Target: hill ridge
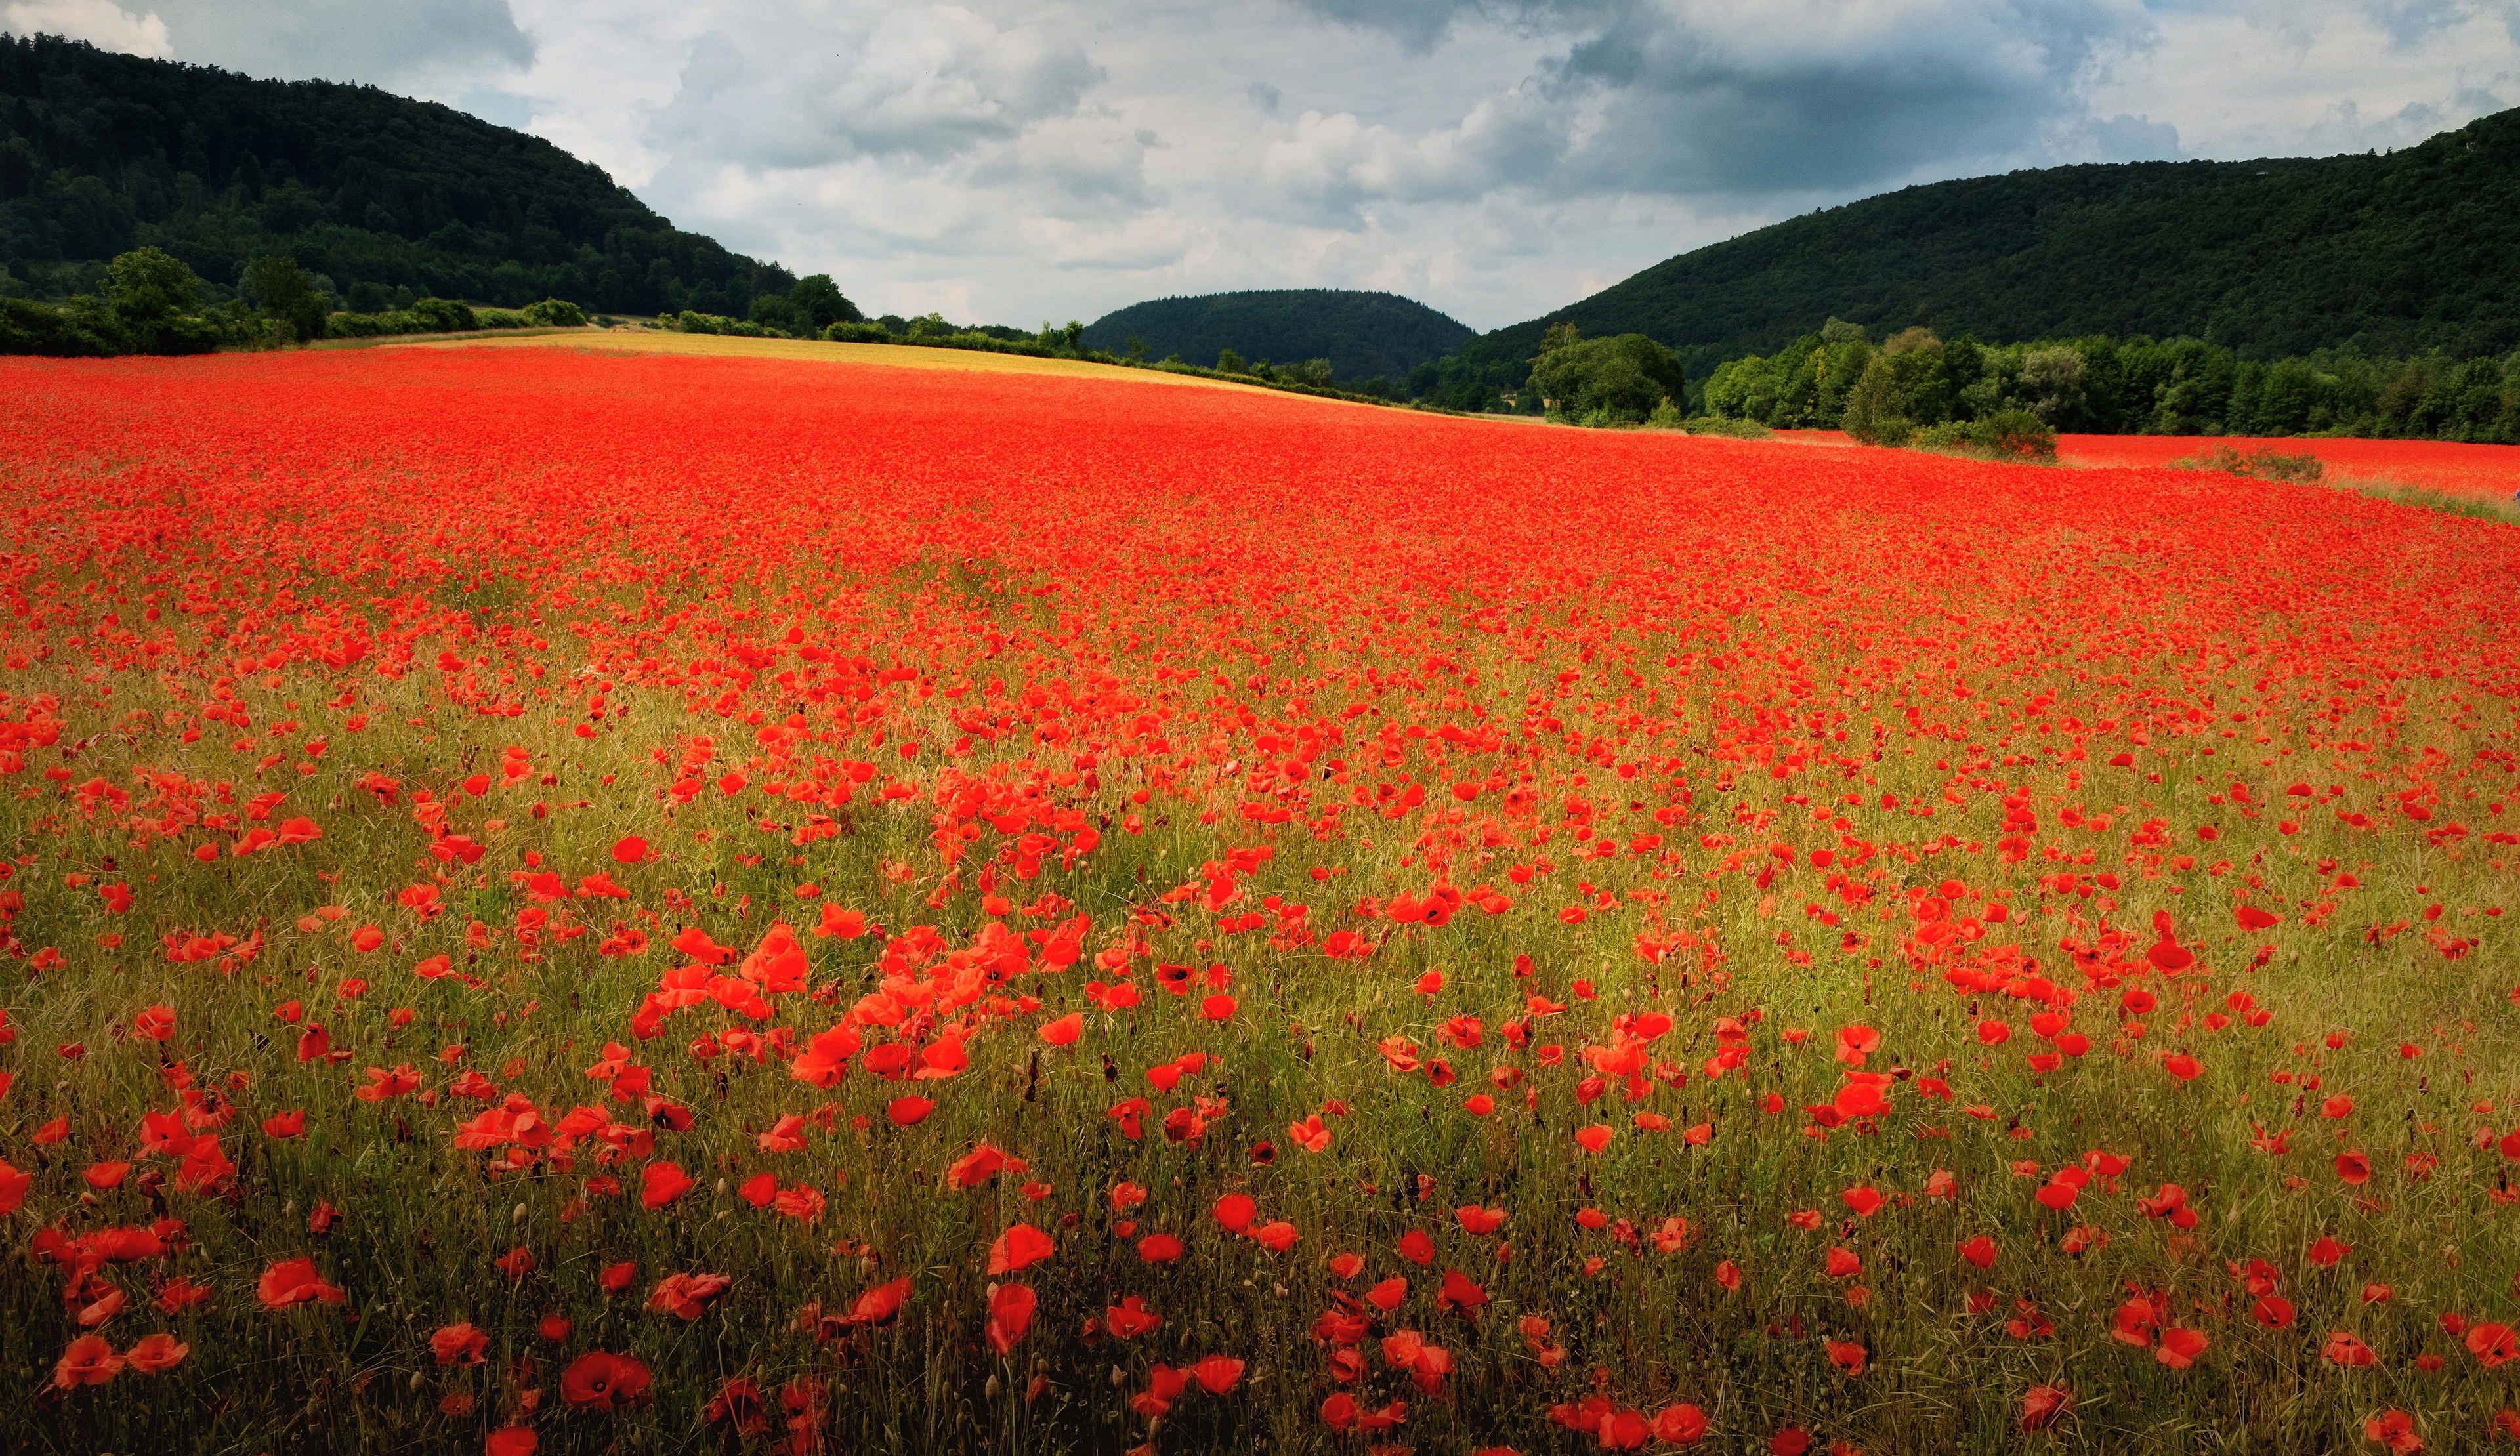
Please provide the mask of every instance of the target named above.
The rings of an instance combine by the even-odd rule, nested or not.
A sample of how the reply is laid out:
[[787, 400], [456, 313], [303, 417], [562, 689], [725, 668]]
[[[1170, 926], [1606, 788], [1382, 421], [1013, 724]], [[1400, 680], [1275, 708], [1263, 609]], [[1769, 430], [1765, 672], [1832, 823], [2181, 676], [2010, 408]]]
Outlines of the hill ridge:
[[1476, 331], [1425, 304], [1386, 290], [1321, 288], [1274, 288], [1164, 295], [1107, 313], [1085, 330], [1084, 342], [1094, 348], [1123, 352], [1131, 335], [1140, 338], [1151, 358], [1177, 354], [1189, 363], [1214, 364], [1220, 350], [1231, 349], [1251, 362], [1266, 358], [1282, 364], [1327, 357], [1340, 379], [1400, 378], [1418, 365], [1472, 341]]
[[1876, 338], [1912, 325], [2004, 341], [2095, 334], [2203, 337], [2259, 360], [2345, 346], [2380, 356], [2429, 351], [2480, 356], [2520, 345], [2520, 110], [2515, 108], [2391, 153], [2220, 161], [2083, 163], [1912, 186], [1806, 214], [1678, 254], [1548, 314], [1486, 334], [1460, 353], [1465, 363], [1495, 366], [1528, 359], [1551, 325], [1571, 322], [1588, 334], [1641, 331], [1677, 350], [1697, 379], [1722, 359], [1770, 352], [1836, 317], [1868, 327]]
[[55, 298], [93, 287], [107, 259], [136, 246], [159, 245], [214, 286], [231, 287], [251, 256], [282, 252], [332, 281], [348, 305], [382, 307], [426, 293], [513, 307], [556, 295], [601, 310], [653, 314], [681, 309], [742, 315], [756, 294], [785, 291], [795, 280], [783, 268], [732, 252], [707, 237], [679, 230], [597, 166], [547, 141], [436, 103], [405, 98], [365, 83], [265, 80], [210, 66], [130, 56], [55, 36], [0, 37], [0, 287]]

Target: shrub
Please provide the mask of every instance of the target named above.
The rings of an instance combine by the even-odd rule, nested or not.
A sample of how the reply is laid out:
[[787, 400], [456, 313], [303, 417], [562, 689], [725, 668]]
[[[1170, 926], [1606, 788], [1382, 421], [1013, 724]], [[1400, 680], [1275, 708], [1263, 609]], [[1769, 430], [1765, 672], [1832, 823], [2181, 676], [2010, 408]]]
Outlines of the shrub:
[[533, 324], [543, 327], [584, 327], [589, 320], [583, 310], [572, 302], [555, 298], [547, 298], [542, 301], [528, 306], [523, 312]]
[[430, 296], [416, 300], [408, 311], [419, 323], [422, 331], [453, 332], [474, 331], [478, 326], [474, 311], [463, 302]]
[[1729, 437], [1738, 439], [1763, 440], [1773, 438], [1773, 431], [1757, 420], [1710, 415], [1691, 418], [1684, 421], [1680, 427], [1688, 434]]
[[659, 321], [671, 329], [690, 333], [775, 338], [789, 336], [784, 331], [744, 319], [684, 311]]
[[2056, 455], [2056, 431], [2044, 420], [2027, 411], [2014, 409], [2002, 411], [1968, 425], [1972, 443], [1993, 455], [2007, 459], [2054, 460]]
[[1913, 442], [1917, 448], [2007, 461], [2054, 461], [2056, 433], [2036, 417], [2022, 410], [2005, 410], [1979, 421], [1948, 421], [1918, 431]]
[[841, 321], [832, 323], [823, 331], [822, 336], [827, 340], [889, 344], [895, 341], [892, 334], [880, 323]]
[[2316, 483], [2323, 478], [2324, 466], [2313, 454], [2286, 455], [2268, 448], [2245, 454], [2226, 444], [2197, 456], [2179, 458], [2168, 463], [2168, 468], [2221, 472], [2256, 478], [2300, 483]]
[[22, 299], [0, 297], [0, 354], [68, 357], [99, 357], [123, 352], [117, 343], [91, 321], [74, 317], [68, 310]]

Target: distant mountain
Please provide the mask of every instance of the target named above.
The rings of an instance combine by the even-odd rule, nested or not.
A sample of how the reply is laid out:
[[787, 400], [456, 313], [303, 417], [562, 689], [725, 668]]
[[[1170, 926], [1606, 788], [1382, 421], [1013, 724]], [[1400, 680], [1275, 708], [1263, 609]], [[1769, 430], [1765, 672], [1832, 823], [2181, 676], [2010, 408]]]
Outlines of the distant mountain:
[[2473, 357], [2520, 346], [2520, 109], [2493, 115], [2391, 154], [2247, 161], [2077, 165], [1914, 187], [1786, 221], [1675, 257], [1549, 315], [1486, 334], [1461, 353], [1462, 364], [1498, 367], [1529, 360], [1550, 325], [1571, 321], [1587, 335], [1641, 331], [1680, 351], [1692, 380], [1726, 358], [1770, 353], [1834, 316], [1868, 327], [1875, 340], [1912, 324], [1992, 340], [2137, 334], [2200, 336], [2257, 360], [2349, 346], [2379, 357], [2434, 350]]
[[329, 280], [348, 307], [376, 309], [428, 294], [515, 306], [557, 295], [599, 310], [651, 313], [684, 309], [741, 316], [758, 292], [784, 292], [794, 280], [784, 270], [727, 250], [708, 238], [678, 230], [596, 167], [538, 138], [368, 86], [256, 80], [218, 69], [137, 58], [53, 37], [0, 38], [0, 289], [55, 298], [92, 287], [107, 259], [143, 244], [162, 246], [213, 285], [231, 286], [252, 256], [284, 253]]
[[1355, 381], [1383, 375], [1396, 379], [1420, 363], [1461, 347], [1476, 336], [1474, 331], [1426, 306], [1391, 293], [1328, 289], [1239, 291], [1189, 297], [1168, 297], [1133, 305], [1102, 317], [1087, 328], [1083, 342], [1092, 348], [1125, 353], [1132, 335], [1144, 341], [1149, 359], [1176, 355], [1191, 363], [1213, 366], [1222, 350], [1232, 349], [1248, 361], [1268, 360], [1281, 364], [1327, 357], [1341, 380]]

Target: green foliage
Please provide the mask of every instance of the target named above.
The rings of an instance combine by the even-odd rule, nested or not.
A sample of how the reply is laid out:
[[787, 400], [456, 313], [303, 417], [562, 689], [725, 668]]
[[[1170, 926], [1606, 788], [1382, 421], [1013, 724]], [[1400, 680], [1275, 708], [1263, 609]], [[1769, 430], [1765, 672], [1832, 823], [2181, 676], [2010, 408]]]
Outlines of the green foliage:
[[248, 258], [286, 255], [311, 276], [330, 278], [362, 312], [378, 312], [421, 294], [483, 299], [510, 308], [556, 296], [628, 313], [746, 312], [755, 294], [788, 292], [789, 275], [673, 227], [600, 170], [544, 141], [439, 107], [358, 86], [256, 80], [213, 68], [145, 60], [56, 38], [0, 38], [0, 263], [34, 295], [55, 300], [98, 287], [108, 258], [150, 245], [183, 260], [222, 302]]
[[2314, 454], [2286, 454], [2265, 448], [2245, 453], [2228, 445], [2220, 446], [2196, 456], [2182, 457], [2170, 462], [2167, 468], [2221, 472], [2263, 479], [2316, 484], [2324, 477], [2324, 465]]
[[1540, 393], [1555, 413], [1590, 423], [1635, 423], [1643, 421], [1661, 403], [1686, 398], [1686, 379], [1678, 357], [1641, 333], [1568, 342], [1544, 354], [1531, 370], [1530, 387]]
[[539, 327], [586, 327], [587, 315], [577, 304], [563, 299], [549, 298], [527, 307], [523, 312], [529, 323]]
[[2520, 110], [2507, 110], [2393, 154], [2311, 159], [2066, 166], [1912, 188], [1780, 223], [1670, 259], [1550, 315], [1484, 335], [1462, 351], [1471, 365], [1529, 359], [1547, 328], [1570, 321], [1592, 333], [1641, 331], [1679, 352], [1691, 375], [1707, 375], [1719, 362], [1787, 349], [1812, 320], [1840, 316], [1881, 337], [1921, 323], [1949, 337], [2069, 338], [2102, 334], [2209, 337], [2243, 358], [2264, 361], [2348, 347], [2369, 356], [2505, 354], [2520, 343]]
[[857, 323], [863, 320], [863, 314], [839, 289], [828, 274], [815, 274], [799, 280], [786, 294], [788, 311], [801, 335], [819, 332], [836, 323]]
[[1918, 431], [1912, 443], [1918, 448], [1998, 460], [2053, 462], [2056, 454], [2056, 433], [2037, 417], [2025, 411], [2007, 410], [1982, 420], [1941, 422]]
[[1887, 356], [1876, 356], [1869, 361], [1847, 397], [1841, 426], [1849, 436], [1862, 443], [1880, 446], [1904, 446], [1915, 432], [1915, 422], [1899, 411], [1897, 382]]
[[757, 337], [787, 337], [785, 330], [744, 319], [684, 311], [660, 322], [668, 329], [688, 333]]
[[77, 294], [59, 305], [0, 296], [0, 354], [97, 357], [128, 353], [186, 354], [208, 352], [225, 345], [255, 345], [267, 341], [270, 330], [237, 303], [214, 311], [200, 308], [202, 285], [181, 260], [158, 248], [141, 248], [116, 256], [104, 272], [104, 294]]
[[36, 355], [60, 357], [100, 357], [124, 352], [119, 341], [99, 329], [103, 321], [91, 315], [80, 316], [66, 308], [13, 297], [0, 297], [0, 355]]
[[1772, 432], [1764, 425], [1752, 420], [1716, 416], [1697, 416], [1684, 420], [1680, 427], [1688, 434], [1719, 436], [1737, 439], [1764, 440], [1772, 437]]
[[[1999, 345], [1912, 334], [1912, 345], [1881, 350], [1891, 414], [1921, 425], [1983, 420], [2009, 410], [2035, 415], [2048, 427], [2065, 432], [2260, 435], [2334, 434], [2520, 443], [2520, 357], [2459, 361], [2431, 356], [2383, 361], [2339, 351], [2261, 365], [2198, 339], [2116, 339], [2103, 335]], [[1862, 340], [1810, 334], [1769, 357], [1749, 356], [1717, 366], [1702, 396], [1706, 412], [1782, 428], [1842, 427], [1846, 395], [1876, 356]]]
[[1389, 293], [1327, 289], [1247, 291], [1152, 300], [1109, 313], [1083, 331], [1082, 345], [1102, 350], [1121, 350], [1131, 336], [1143, 339], [1148, 352], [1196, 359], [1214, 358], [1229, 348], [1239, 357], [1330, 361], [1333, 377], [1341, 379], [1406, 375], [1412, 369], [1472, 340], [1474, 331], [1431, 308]]
[[306, 342], [325, 336], [327, 321], [332, 309], [332, 299], [317, 288], [313, 281], [291, 256], [266, 255], [248, 262], [239, 279], [242, 290], [273, 322], [276, 334], [285, 341]]
[[1249, 367], [1242, 357], [1233, 349], [1229, 347], [1220, 350], [1215, 368], [1221, 374], [1238, 375], [1246, 373]]

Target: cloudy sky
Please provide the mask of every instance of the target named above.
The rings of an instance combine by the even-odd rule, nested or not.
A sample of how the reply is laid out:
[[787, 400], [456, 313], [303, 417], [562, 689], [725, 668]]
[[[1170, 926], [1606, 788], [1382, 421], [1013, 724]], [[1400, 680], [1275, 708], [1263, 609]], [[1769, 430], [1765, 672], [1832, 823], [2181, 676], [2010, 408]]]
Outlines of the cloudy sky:
[[2520, 0], [997, 0], [893, 5], [846, 0], [0, 0], [0, 29], [65, 32], [127, 50], [285, 77], [370, 81], [531, 131], [600, 164], [679, 224], [803, 272], [828, 271], [868, 310], [1018, 324], [1098, 314], [1148, 296], [1280, 286], [1383, 288], [1419, 298], [1482, 330], [1543, 313], [1679, 251], [1799, 212], [1916, 182], [2070, 161], [2318, 154], [2398, 146], [2520, 102]]

